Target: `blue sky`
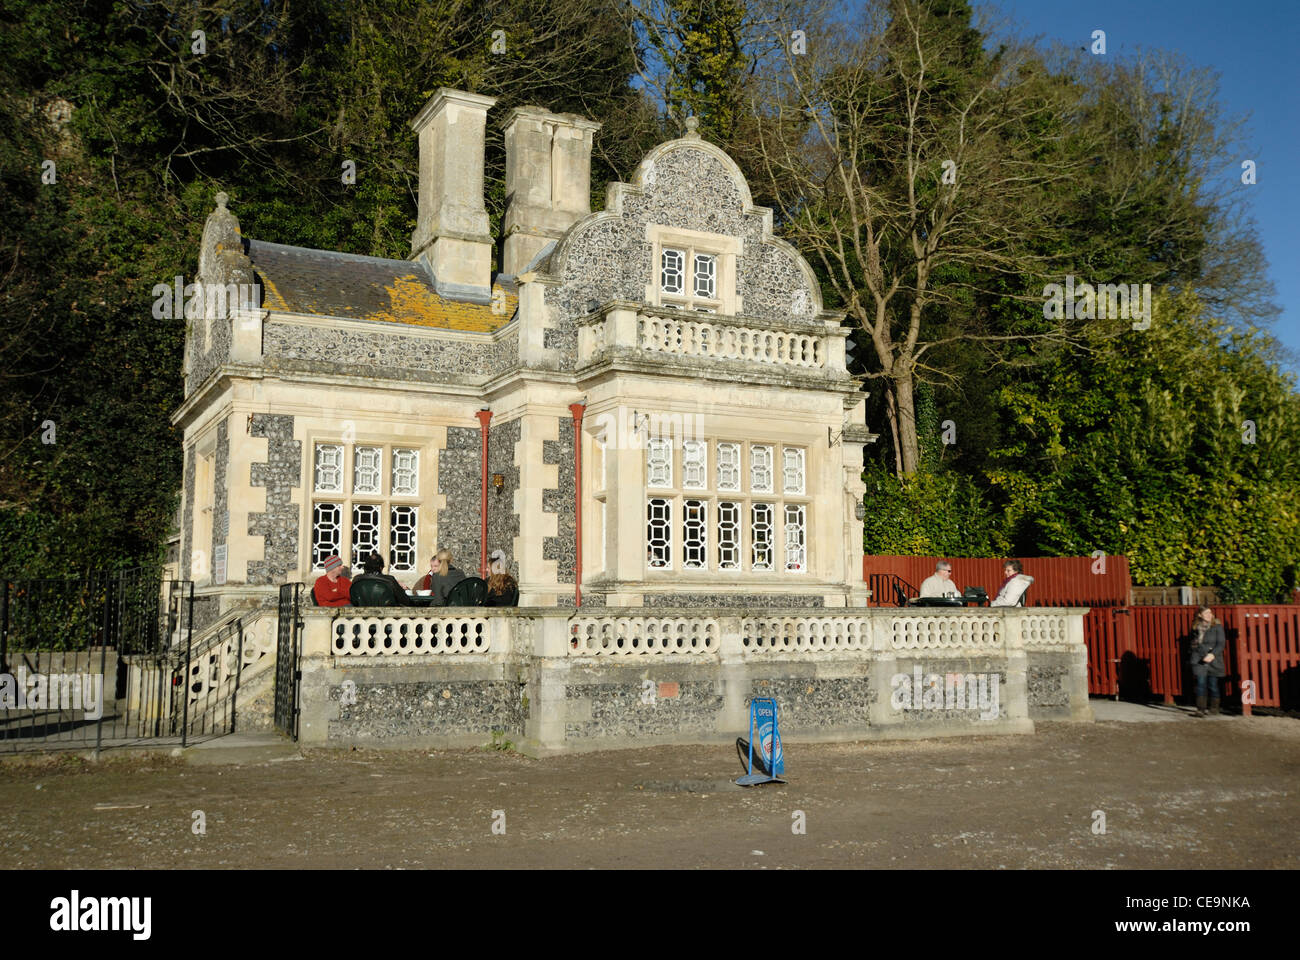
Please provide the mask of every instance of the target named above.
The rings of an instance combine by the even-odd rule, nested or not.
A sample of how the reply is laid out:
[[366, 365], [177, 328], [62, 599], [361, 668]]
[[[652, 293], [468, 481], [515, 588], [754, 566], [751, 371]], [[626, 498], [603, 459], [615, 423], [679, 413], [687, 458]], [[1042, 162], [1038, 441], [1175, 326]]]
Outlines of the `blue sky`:
[[[1264, 0], [1260, 2], [1230, 3], [1193, 0], [986, 0], [985, 7], [1018, 23], [1020, 35], [1085, 47], [1095, 29], [1106, 31], [1108, 56], [1125, 56], [1141, 48], [1173, 50], [1183, 54], [1193, 65], [1212, 68], [1220, 74], [1219, 101], [1228, 115], [1249, 115], [1242, 137], [1248, 151], [1242, 156], [1257, 161], [1257, 184], [1246, 188], [1249, 211], [1255, 220], [1282, 312], [1272, 333], [1296, 355], [1300, 355], [1300, 223], [1300, 191], [1295, 182], [1300, 145], [1300, 0]], [[1300, 375], [1300, 358], [1281, 359], [1286, 367]], [[1240, 170], [1224, 174], [1240, 179]]]

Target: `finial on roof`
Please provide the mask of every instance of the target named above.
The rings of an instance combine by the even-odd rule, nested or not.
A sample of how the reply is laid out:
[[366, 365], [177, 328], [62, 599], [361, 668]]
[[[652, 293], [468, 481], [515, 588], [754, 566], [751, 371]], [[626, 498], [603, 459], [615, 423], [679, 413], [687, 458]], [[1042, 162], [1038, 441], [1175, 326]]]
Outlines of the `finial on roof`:
[[693, 138], [699, 138], [698, 130], [699, 120], [696, 116], [686, 117], [685, 124], [687, 132], [685, 136]]
[[229, 198], [225, 191], [216, 193], [215, 199], [219, 210], [226, 210], [226, 206]]

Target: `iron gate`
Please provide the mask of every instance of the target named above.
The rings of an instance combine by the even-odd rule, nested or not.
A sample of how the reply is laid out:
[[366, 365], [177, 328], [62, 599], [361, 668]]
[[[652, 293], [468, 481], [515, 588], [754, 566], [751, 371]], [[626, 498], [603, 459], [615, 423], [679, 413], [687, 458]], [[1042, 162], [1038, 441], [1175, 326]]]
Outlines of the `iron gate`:
[[228, 685], [203, 684], [198, 693], [190, 680], [197, 657], [193, 642], [194, 583], [162, 579], [156, 570], [93, 571], [74, 579], [0, 580], [0, 750], [95, 748], [163, 742], [186, 746], [196, 735], [225, 733], [233, 723], [233, 695]]
[[296, 741], [298, 737], [299, 697], [299, 683], [301, 676], [299, 661], [299, 643], [302, 624], [299, 615], [299, 606], [302, 583], [284, 584], [280, 589], [278, 610], [274, 721], [277, 729]]

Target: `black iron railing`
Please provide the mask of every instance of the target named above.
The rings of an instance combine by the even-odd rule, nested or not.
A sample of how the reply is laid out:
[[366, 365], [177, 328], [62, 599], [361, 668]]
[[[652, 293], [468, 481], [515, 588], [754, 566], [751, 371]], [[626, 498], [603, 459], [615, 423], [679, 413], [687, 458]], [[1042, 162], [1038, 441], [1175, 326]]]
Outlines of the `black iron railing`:
[[[223, 732], [222, 718], [233, 718], [233, 686], [227, 683], [205, 693], [196, 724], [189, 715], [195, 698], [185, 680], [192, 673], [194, 586], [190, 581], [164, 580], [156, 570], [91, 571], [74, 579], [0, 580], [0, 746], [0, 750], [107, 747], [160, 739], [186, 746], [193, 735]], [[229, 695], [232, 703], [223, 707], [215, 698]]]

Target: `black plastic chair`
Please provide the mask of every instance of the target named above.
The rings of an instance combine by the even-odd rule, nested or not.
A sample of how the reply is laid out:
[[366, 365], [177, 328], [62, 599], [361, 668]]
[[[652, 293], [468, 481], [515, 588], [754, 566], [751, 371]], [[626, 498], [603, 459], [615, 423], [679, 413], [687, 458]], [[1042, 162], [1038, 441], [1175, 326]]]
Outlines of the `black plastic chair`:
[[350, 592], [350, 601], [353, 606], [396, 606], [405, 605], [405, 598], [398, 595], [392, 581], [385, 579], [364, 575], [352, 581]]
[[450, 607], [463, 606], [482, 606], [486, 598], [488, 587], [486, 581], [477, 577], [469, 577], [457, 583], [452, 589], [447, 598], [446, 606]]

